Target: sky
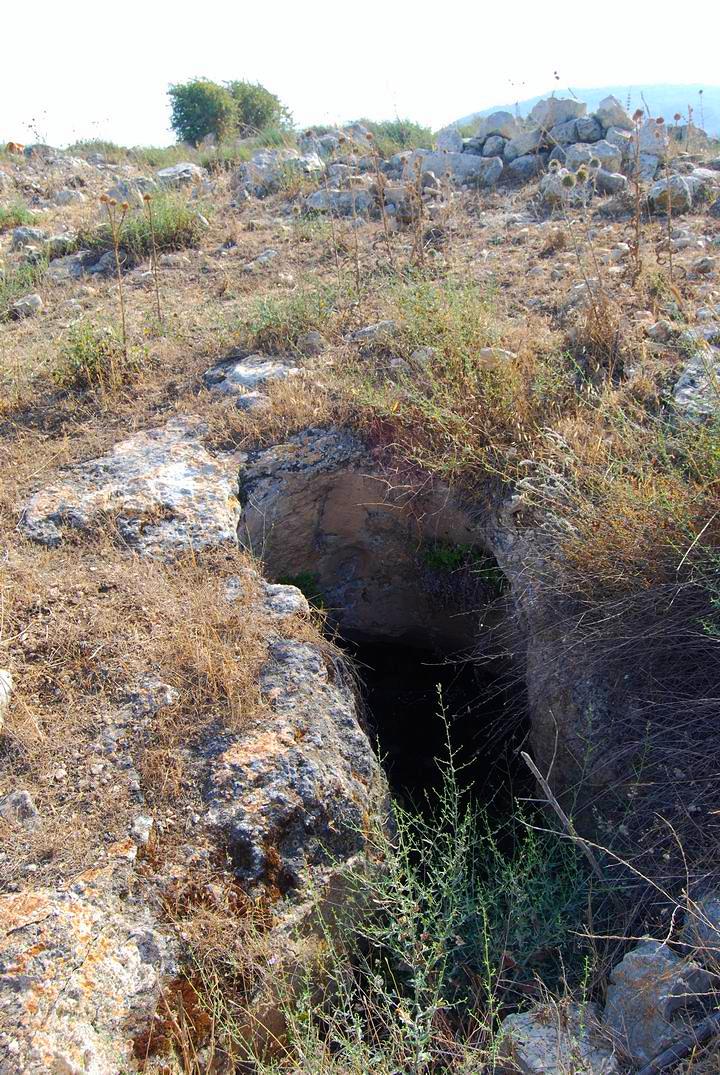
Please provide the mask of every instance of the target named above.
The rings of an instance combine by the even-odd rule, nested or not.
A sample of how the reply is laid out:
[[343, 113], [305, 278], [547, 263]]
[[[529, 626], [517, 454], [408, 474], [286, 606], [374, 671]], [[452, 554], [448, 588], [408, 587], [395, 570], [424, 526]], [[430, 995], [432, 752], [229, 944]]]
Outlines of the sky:
[[716, 0], [694, 0], [689, 27], [681, 25], [676, 6], [648, 5], [631, 0], [607, 0], [593, 9], [574, 0], [500, 2], [368, 0], [343, 4], [338, 0], [236, 0], [232, 3], [215, 0], [128, 0], [108, 8], [87, 0], [35, 0], [30, 5], [11, 1], [2, 16], [3, 46], [0, 61], [0, 140], [43, 141], [60, 146], [82, 138], [106, 138], [124, 145], [172, 143], [167, 95], [168, 85], [195, 77], [260, 81], [290, 108], [299, 126], [367, 118], [409, 117], [435, 129], [476, 110], [529, 97], [556, 88], [667, 82], [720, 84], [720, 3]]

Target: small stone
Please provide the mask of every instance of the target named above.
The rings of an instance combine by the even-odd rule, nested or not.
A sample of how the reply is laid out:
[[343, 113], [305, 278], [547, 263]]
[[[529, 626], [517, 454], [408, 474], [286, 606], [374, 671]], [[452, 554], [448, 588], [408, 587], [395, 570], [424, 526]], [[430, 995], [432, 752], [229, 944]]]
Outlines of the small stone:
[[317, 356], [323, 352], [327, 346], [327, 342], [320, 332], [316, 330], [310, 330], [298, 339], [298, 350], [303, 354], [309, 357]]
[[16, 319], [22, 319], [33, 316], [42, 310], [44, 306], [43, 300], [39, 294], [29, 294], [19, 299], [12, 304], [11, 309], [12, 316]]
[[521, 1075], [582, 1075], [617, 1075], [619, 1065], [609, 1044], [598, 1031], [597, 1009], [593, 1003], [582, 1006], [575, 1004], [570, 1005], [564, 1010], [539, 1008], [509, 1016], [502, 1022], [500, 1042], [503, 1055], [513, 1061]]
[[396, 333], [398, 327], [396, 322], [392, 320], [387, 320], [372, 324], [351, 332], [346, 338], [348, 342], [359, 343], [375, 343], [388, 340]]
[[656, 342], [666, 343], [671, 340], [674, 334], [673, 327], [669, 321], [665, 320], [660, 320], [648, 326], [645, 330], [645, 335], [650, 339]]
[[134, 819], [131, 828], [131, 834], [136, 841], [142, 845], [148, 845], [154, 824], [154, 820], [151, 816], [145, 815], [140, 815]]
[[693, 264], [693, 269], [694, 271], [701, 274], [708, 274], [714, 272], [718, 265], [719, 258], [713, 257], [703, 257]]
[[6, 820], [31, 828], [35, 826], [39, 813], [32, 796], [27, 790], [18, 790], [7, 795], [0, 799], [0, 816]]

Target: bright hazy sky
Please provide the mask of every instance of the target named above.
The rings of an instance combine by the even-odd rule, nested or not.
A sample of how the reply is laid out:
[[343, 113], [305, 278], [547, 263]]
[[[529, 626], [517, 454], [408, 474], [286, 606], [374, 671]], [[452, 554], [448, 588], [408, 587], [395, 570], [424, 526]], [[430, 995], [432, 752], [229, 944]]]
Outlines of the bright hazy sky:
[[60, 146], [78, 138], [103, 137], [124, 144], [166, 144], [171, 141], [166, 93], [169, 83], [202, 75], [218, 81], [240, 78], [260, 81], [283, 99], [300, 125], [348, 120], [365, 115], [376, 120], [406, 115], [435, 128], [472, 111], [558, 88], [667, 82], [720, 83], [720, 0], [695, 0], [688, 8], [689, 22], [683, 25], [677, 5], [626, 0], [605, 0], [595, 6], [573, 0], [521, 0], [517, 3], [401, 0], [305, 0], [238, 0], [228, 3], [217, 0], [127, 0], [107, 6], [86, 0], [9, 0], [3, 11], [0, 59], [0, 139], [27, 142], [38, 136]]

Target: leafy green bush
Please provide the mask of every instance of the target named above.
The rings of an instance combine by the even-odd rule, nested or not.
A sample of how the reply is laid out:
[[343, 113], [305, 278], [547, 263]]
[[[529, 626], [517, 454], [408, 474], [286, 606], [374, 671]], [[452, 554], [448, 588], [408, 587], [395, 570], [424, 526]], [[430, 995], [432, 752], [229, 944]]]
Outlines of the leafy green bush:
[[208, 135], [213, 135], [219, 140], [231, 133], [235, 128], [237, 107], [234, 99], [228, 89], [207, 79], [197, 79], [184, 83], [172, 85], [168, 91], [171, 101], [171, 125], [180, 140], [196, 145]]
[[[164, 193], [152, 196], [151, 202], [155, 239], [158, 254], [194, 247], [198, 245], [205, 227], [201, 219], [197, 207], [191, 207], [180, 194]], [[153, 237], [147, 212], [140, 208], [129, 213], [124, 219], [120, 233], [121, 258], [125, 267], [130, 267], [149, 257], [153, 250]], [[97, 227], [80, 231], [77, 237], [77, 248], [91, 250], [101, 254], [113, 249], [112, 235], [109, 224], [105, 223]]]
[[0, 233], [22, 225], [33, 225], [36, 220], [36, 215], [29, 210], [23, 203], [18, 202], [8, 206], [0, 206]]
[[88, 322], [81, 322], [71, 328], [61, 349], [59, 363], [53, 371], [53, 379], [60, 388], [75, 390], [116, 387], [125, 381], [140, 368], [135, 360], [126, 361], [122, 337], [112, 326], [98, 326]]
[[226, 86], [236, 104], [235, 124], [241, 136], [260, 132], [264, 129], [273, 127], [278, 128], [288, 127], [291, 122], [291, 114], [282, 104], [277, 96], [258, 83], [242, 81], [229, 81]]

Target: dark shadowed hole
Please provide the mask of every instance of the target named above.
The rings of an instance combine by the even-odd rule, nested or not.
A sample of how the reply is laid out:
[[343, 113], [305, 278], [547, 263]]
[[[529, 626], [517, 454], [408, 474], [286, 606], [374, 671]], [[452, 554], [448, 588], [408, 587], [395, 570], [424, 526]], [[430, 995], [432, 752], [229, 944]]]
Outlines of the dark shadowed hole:
[[393, 793], [406, 805], [424, 809], [431, 806], [442, 779], [437, 759], [448, 760], [448, 748], [452, 751], [462, 788], [467, 789], [476, 803], [502, 815], [511, 809], [513, 795], [529, 793], [530, 785], [517, 751], [527, 735], [527, 716], [523, 681], [513, 674], [511, 663], [500, 658], [485, 662], [473, 661], [395, 642], [348, 639], [345, 644], [357, 667], [365, 709], [365, 720], [382, 759]]

